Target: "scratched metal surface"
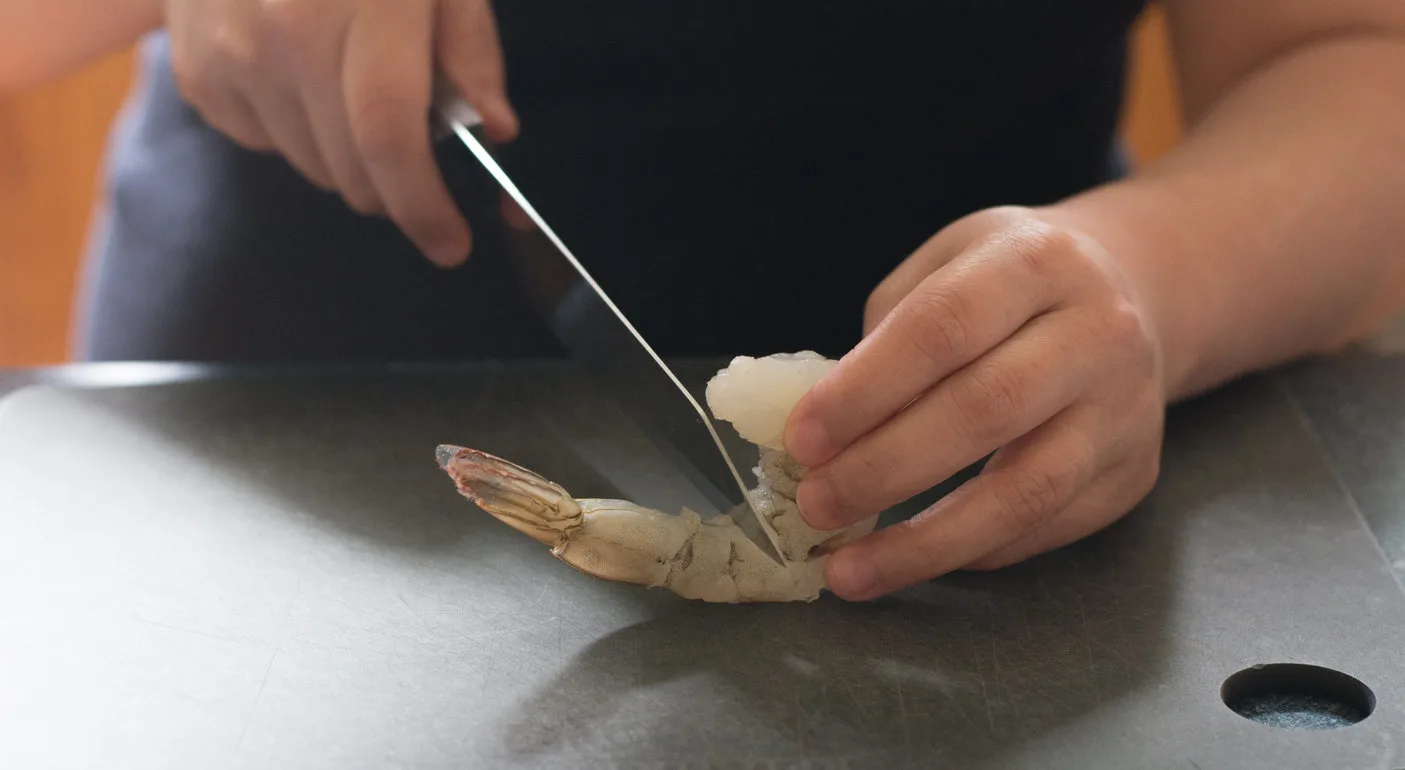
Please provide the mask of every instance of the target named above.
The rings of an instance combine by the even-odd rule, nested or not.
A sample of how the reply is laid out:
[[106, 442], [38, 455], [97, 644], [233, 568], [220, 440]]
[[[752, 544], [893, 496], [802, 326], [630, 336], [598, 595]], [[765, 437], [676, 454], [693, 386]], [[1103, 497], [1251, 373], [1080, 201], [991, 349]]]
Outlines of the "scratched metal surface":
[[[548, 366], [372, 376], [271, 377], [126, 388], [20, 390], [0, 403], [0, 766], [35, 768], [330, 768], [571, 767], [1384, 768], [1403, 766], [1405, 672], [1396, 653], [1405, 630], [1405, 599], [1293, 400], [1275, 380], [1251, 381], [1174, 413], [1161, 486], [1128, 520], [1077, 546], [998, 574], [952, 576], [870, 605], [705, 606], [584, 577], [459, 498], [432, 462], [437, 442], [474, 444], [542, 471], [582, 495], [603, 495], [624, 484], [661, 502], [672, 488], [644, 445], [620, 434], [610, 409], [589, 399], [568, 375]], [[1373, 686], [1380, 705], [1364, 724], [1328, 732], [1282, 731], [1245, 721], [1219, 703], [1220, 681], [1240, 668], [1272, 661], [1309, 661], [1346, 671]]]
[[1394, 342], [1387, 353], [1379, 348], [1364, 350], [1326, 361], [1303, 364], [1284, 373], [1283, 378], [1295, 403], [1299, 405], [1381, 544], [1398, 577], [1405, 581], [1405, 354], [1405, 328], [1388, 340]]

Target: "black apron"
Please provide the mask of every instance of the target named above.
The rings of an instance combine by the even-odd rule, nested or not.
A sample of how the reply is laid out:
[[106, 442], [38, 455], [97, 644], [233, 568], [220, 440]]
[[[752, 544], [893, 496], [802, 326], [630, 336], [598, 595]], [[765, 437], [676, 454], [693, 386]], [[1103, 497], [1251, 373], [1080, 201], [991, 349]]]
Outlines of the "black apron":
[[[858, 341], [865, 297], [904, 257], [953, 219], [991, 205], [1049, 203], [1114, 178], [1120, 171], [1115, 136], [1121, 101], [1128, 29], [1145, 3], [1131, 0], [1074, 0], [1057, 4], [987, 0], [781, 3], [776, 0], [619, 0], [573, 5], [537, 0], [498, 3], [512, 98], [522, 120], [522, 136], [502, 151], [503, 165], [624, 310], [665, 355], [721, 356], [812, 349], [838, 357]], [[508, 358], [556, 354], [556, 343], [523, 302], [503, 253], [493, 190], [467, 150], [448, 141], [440, 146], [440, 162], [475, 231], [476, 254], [466, 267], [448, 272], [430, 265], [391, 223], [351, 213], [337, 196], [316, 191], [279, 158], [249, 154], [212, 130], [181, 99], [172, 80], [167, 39], [157, 34], [144, 43], [143, 77], [112, 138], [107, 190], [79, 304], [77, 355], [86, 360], [337, 361]]]

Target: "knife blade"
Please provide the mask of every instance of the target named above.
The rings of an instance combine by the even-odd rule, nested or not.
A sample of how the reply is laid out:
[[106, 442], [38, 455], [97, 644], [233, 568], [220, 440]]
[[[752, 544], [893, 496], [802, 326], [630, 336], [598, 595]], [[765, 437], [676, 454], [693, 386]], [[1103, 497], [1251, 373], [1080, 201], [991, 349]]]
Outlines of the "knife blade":
[[775, 530], [756, 512], [740, 474], [712, 419], [675, 373], [654, 350], [508, 176], [473, 129], [481, 126], [481, 117], [462, 98], [442, 92], [436, 107], [444, 128], [456, 136], [531, 221], [553, 248], [535, 250], [518, 258], [536, 305], [557, 337], [604, 393], [609, 395], [620, 408], [719, 513], [731, 516], [748, 539], [772, 560], [784, 564]]

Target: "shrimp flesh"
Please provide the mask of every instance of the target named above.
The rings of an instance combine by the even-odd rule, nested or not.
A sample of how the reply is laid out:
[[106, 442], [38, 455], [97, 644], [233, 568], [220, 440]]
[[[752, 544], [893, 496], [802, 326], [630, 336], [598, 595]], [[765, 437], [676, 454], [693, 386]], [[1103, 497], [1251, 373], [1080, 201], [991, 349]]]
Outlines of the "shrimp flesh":
[[576, 498], [563, 487], [530, 470], [477, 450], [447, 444], [437, 447], [436, 459], [463, 496], [496, 518], [550, 548], [554, 556], [588, 575], [614, 582], [668, 590], [686, 599], [728, 603], [814, 601], [824, 589], [824, 570], [830, 549], [872, 532], [877, 516], [838, 530], [820, 531], [806, 525], [794, 497], [805, 470], [785, 452], [781, 439], [786, 419], [797, 401], [835, 363], [810, 352], [756, 358], [737, 357], [708, 384], [706, 401], [717, 418], [731, 422], [743, 438], [759, 446], [760, 460], [753, 470], [758, 482], [749, 494], [753, 509], [765, 519], [776, 534], [783, 563], [777, 563], [750, 541], [730, 514], [704, 518], [688, 508], [676, 516], [623, 500]]

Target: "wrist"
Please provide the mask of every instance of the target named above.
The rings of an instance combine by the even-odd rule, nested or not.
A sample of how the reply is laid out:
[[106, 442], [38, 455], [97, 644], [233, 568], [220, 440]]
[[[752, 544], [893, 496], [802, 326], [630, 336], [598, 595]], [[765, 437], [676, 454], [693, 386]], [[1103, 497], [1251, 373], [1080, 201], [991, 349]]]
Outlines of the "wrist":
[[1202, 266], [1184, 256], [1188, 253], [1180, 243], [1182, 234], [1163, 224], [1175, 220], [1166, 201], [1155, 201], [1155, 192], [1131, 183], [1115, 183], [1037, 210], [1040, 215], [1052, 224], [1078, 231], [1093, 239], [1112, 256], [1131, 285], [1135, 300], [1144, 310], [1161, 349], [1163, 388], [1169, 402], [1184, 398], [1205, 387], [1201, 380], [1208, 348], [1204, 343], [1215, 314], [1214, 282], [1201, 279]]

